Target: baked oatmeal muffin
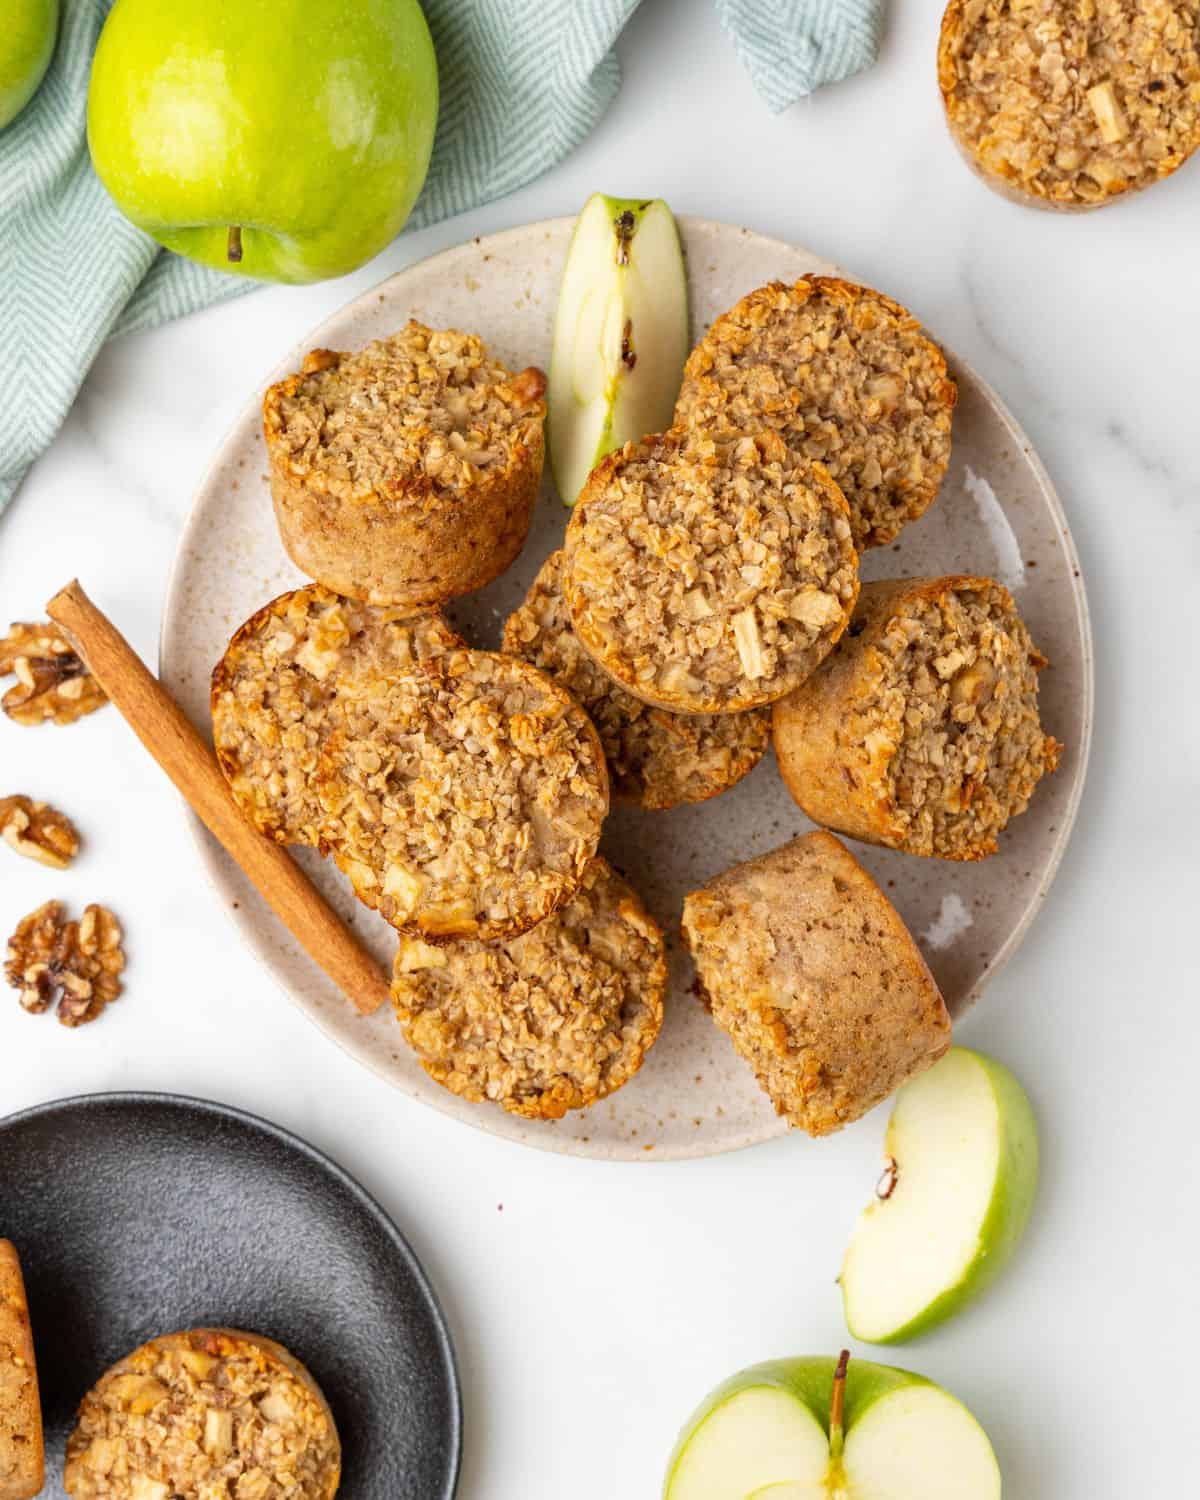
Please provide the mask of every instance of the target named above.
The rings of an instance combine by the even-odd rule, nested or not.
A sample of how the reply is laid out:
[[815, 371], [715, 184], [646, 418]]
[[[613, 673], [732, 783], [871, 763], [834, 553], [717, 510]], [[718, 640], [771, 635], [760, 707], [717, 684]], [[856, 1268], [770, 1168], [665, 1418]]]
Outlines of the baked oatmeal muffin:
[[463, 645], [437, 611], [415, 616], [400, 607], [374, 606], [342, 597], [318, 584], [284, 593], [260, 609], [238, 629], [213, 673], [211, 699], [214, 745], [217, 758], [241, 809], [258, 829], [282, 844], [319, 844], [322, 813], [312, 783], [318, 757], [331, 728], [339, 721], [338, 694], [362, 683], [384, 681], [445, 650]]
[[781, 433], [795, 457], [822, 462], [847, 499], [855, 548], [860, 551], [892, 541], [902, 526], [921, 515], [938, 492], [950, 458], [952, 414], [958, 392], [942, 353], [905, 308], [876, 291], [837, 278], [810, 277], [789, 286], [777, 281], [752, 292], [716, 321], [688, 358], [675, 421], [713, 434], [742, 433], [765, 425]]
[[490, 356], [479, 338], [454, 330], [434, 331], [411, 321], [400, 332], [351, 355], [318, 349], [307, 356], [300, 372], [269, 388], [264, 399], [264, 426], [276, 516], [285, 549], [301, 571], [345, 596], [418, 609], [482, 587], [510, 566], [524, 543], [538, 489], [544, 456], [545, 376], [532, 368], [515, 375]]
[[386, 680], [374, 679], [343, 695], [343, 725], [329, 736], [315, 781], [323, 810], [322, 842], [351, 881], [358, 897], [401, 931], [435, 940], [469, 936], [487, 941], [514, 936], [540, 921], [571, 897], [597, 847], [609, 800], [604, 754], [592, 723], [571, 696], [527, 663], [495, 653], [463, 649], [432, 657], [416, 670]]
[[650, 706], [626, 692], [595, 664], [574, 635], [562, 591], [562, 551], [548, 556], [522, 604], [505, 622], [504, 651], [529, 660], [571, 693], [581, 704], [598, 730], [606, 757], [614, 796], [649, 809], [668, 809], [681, 803], [705, 801], [732, 787], [759, 762], [770, 740], [770, 712], [764, 708], [736, 714], [703, 715], [677, 714]]
[[44, 1483], [44, 1453], [43, 1430], [33, 1340], [21, 1267], [15, 1247], [8, 1240], [0, 1240], [0, 1500], [29, 1500], [40, 1492]]
[[77, 1500], [174, 1500], [178, 1497], [236, 1497], [247, 1500], [331, 1500], [340, 1482], [341, 1448], [332, 1413], [313, 1377], [285, 1348], [266, 1337], [226, 1328], [202, 1328], [158, 1337], [139, 1347], [110, 1368], [85, 1397], [67, 1445], [64, 1487]]
[[976, 861], [996, 851], [998, 835], [1012, 818], [1025, 810], [1040, 778], [1056, 768], [1062, 747], [1040, 727], [1037, 672], [1045, 665], [1004, 586], [985, 578], [953, 576], [865, 584], [852, 625], [837, 653], [794, 694], [774, 709], [774, 740], [781, 774], [794, 799], [813, 820], [859, 839], [915, 854]]
[[402, 938], [395, 964], [392, 991], [397, 1016], [423, 1067], [439, 1084], [474, 1102], [489, 1101], [526, 1118], [551, 1119], [591, 1104], [618, 1089], [636, 1073], [660, 1029], [667, 972], [662, 934], [631, 887], [599, 856], [589, 864], [578, 890], [561, 909], [522, 936], [490, 944], [464, 939], [437, 948], [419, 938]]
[[858, 591], [858, 574], [845, 499], [822, 465], [794, 460], [777, 434], [769, 431], [722, 445], [701, 435], [673, 432], [627, 445], [594, 468], [570, 517], [564, 553], [563, 587], [575, 635], [599, 665], [630, 694], [658, 707], [688, 714], [732, 713], [765, 705], [791, 691], [817, 666], [845, 629]]
[[938, 74], [949, 130], [970, 166], [993, 187], [1017, 201], [1048, 209], [1075, 211], [1101, 207], [1124, 194], [1147, 187], [1173, 173], [1200, 144], [1200, 0], [951, 0], [943, 16], [938, 49]]
[[836, 838], [818, 830], [719, 876], [685, 898], [682, 926], [697, 969], [699, 995], [755, 1074], [780, 1116], [814, 1136], [827, 1134], [860, 1117], [908, 1079], [936, 1061], [951, 1045], [951, 1023], [940, 993], [904, 923], [878, 886]]

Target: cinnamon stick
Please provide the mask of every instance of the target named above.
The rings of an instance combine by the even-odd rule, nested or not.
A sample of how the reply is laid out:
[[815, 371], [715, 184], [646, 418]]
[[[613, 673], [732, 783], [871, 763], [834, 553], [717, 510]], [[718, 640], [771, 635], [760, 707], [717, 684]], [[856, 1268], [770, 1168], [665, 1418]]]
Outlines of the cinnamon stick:
[[105, 615], [92, 603], [76, 579], [55, 595], [46, 608], [50, 617], [66, 631], [103, 689], [203, 823], [234, 859], [291, 934], [363, 1015], [372, 1013], [388, 1000], [388, 980], [283, 848], [258, 832], [239, 811], [212, 752], [183, 712]]

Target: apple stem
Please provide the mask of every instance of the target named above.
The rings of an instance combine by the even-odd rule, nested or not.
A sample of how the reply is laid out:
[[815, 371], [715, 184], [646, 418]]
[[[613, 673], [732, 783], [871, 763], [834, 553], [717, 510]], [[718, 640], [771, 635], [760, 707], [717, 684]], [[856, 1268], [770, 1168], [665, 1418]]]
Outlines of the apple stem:
[[227, 245], [227, 258], [230, 263], [240, 263], [243, 256], [241, 225], [234, 225], [229, 227]]
[[829, 1438], [831, 1458], [836, 1462], [841, 1458], [844, 1442], [844, 1412], [845, 1390], [850, 1351], [842, 1350], [834, 1374], [830, 1410], [830, 1425]]

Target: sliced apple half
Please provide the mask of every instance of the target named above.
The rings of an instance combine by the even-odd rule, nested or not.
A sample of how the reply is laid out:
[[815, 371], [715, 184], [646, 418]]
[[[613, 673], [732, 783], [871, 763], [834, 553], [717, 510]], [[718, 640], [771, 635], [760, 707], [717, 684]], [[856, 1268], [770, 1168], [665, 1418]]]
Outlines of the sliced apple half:
[[688, 1423], [670, 1461], [663, 1500], [1000, 1500], [1001, 1475], [988, 1438], [968, 1409], [943, 1389], [910, 1372], [843, 1357], [840, 1361], [820, 1357], [772, 1361], [741, 1372], [716, 1390]]
[[1039, 1156], [1036, 1122], [1028, 1098], [1013, 1074], [1000, 1064], [969, 1049], [955, 1048], [930, 1069], [900, 1088], [886, 1134], [884, 1171], [873, 1202], [862, 1214], [847, 1251], [840, 1276], [847, 1327], [856, 1338], [873, 1343], [893, 1343], [915, 1337], [950, 1317], [990, 1284], [1016, 1249], [1028, 1221], [1036, 1194]]
[[576, 222], [563, 273], [556, 315], [548, 391], [548, 437], [552, 470], [562, 501], [572, 506], [593, 467], [609, 452], [628, 441], [669, 428], [688, 350], [688, 300], [685, 262], [674, 218], [662, 199], [620, 199], [597, 193], [589, 199]]

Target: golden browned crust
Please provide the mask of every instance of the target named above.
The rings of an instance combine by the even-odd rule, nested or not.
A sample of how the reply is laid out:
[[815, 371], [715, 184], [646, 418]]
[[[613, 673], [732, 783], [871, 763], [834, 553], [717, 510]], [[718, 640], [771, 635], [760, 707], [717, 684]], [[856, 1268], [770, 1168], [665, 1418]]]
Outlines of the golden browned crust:
[[571, 897], [595, 853], [608, 807], [608, 783], [603, 751], [594, 726], [571, 696], [526, 662], [494, 653], [462, 649], [431, 658], [416, 670], [382, 681], [365, 682], [342, 697], [343, 723], [327, 740], [314, 781], [323, 811], [321, 843], [351, 880], [357, 895], [401, 931], [436, 941], [467, 935], [487, 940], [511, 937], [540, 921]]
[[594, 662], [575, 636], [562, 591], [562, 551], [549, 555], [521, 604], [504, 626], [504, 650], [532, 662], [576, 697], [596, 726], [605, 751], [614, 796], [649, 809], [666, 809], [680, 804], [708, 800], [733, 786], [759, 762], [770, 740], [770, 714], [764, 709], [739, 714], [697, 715], [672, 713], [650, 706], [623, 690]]
[[939, 991], [905, 925], [880, 889], [835, 837], [819, 830], [721, 875], [684, 899], [683, 932], [694, 959], [704, 1000], [782, 1116], [813, 1136], [829, 1133], [860, 1117], [909, 1078], [943, 1056], [951, 1042], [951, 1023]]
[[573, 511], [565, 541], [563, 586], [574, 632], [594, 660], [627, 691], [646, 702], [675, 712], [703, 714], [739, 712], [769, 704], [798, 685], [828, 652], [845, 628], [858, 591], [858, 574], [845, 499], [821, 464], [795, 463], [781, 439], [772, 431], [714, 442], [706, 434], [677, 431], [628, 444], [594, 468]]
[[284, 546], [298, 568], [340, 594], [378, 604], [424, 608], [484, 586], [508, 567], [523, 547], [538, 489], [544, 456], [545, 376], [533, 368], [515, 375], [489, 356], [480, 339], [454, 330], [434, 331], [412, 321], [400, 332], [353, 355], [318, 349], [307, 356], [301, 371], [271, 387], [264, 397], [263, 416], [275, 511]]
[[529, 1119], [553, 1119], [609, 1095], [635, 1075], [661, 1027], [667, 971], [662, 934], [631, 887], [597, 856], [567, 905], [523, 935], [503, 942], [459, 941], [436, 948], [419, 939], [403, 939], [396, 959], [392, 993], [397, 1016], [424, 1069], [441, 1085], [474, 1102], [488, 1101]]
[[332, 1500], [340, 1482], [341, 1448], [330, 1406], [309, 1371], [283, 1346], [261, 1335], [219, 1327], [194, 1329], [160, 1336], [139, 1347], [112, 1366], [85, 1397], [67, 1445], [64, 1486], [76, 1500], [171, 1500], [178, 1496], [228, 1496], [243, 1500]]
[[942, 353], [907, 309], [877, 291], [835, 277], [810, 277], [789, 285], [776, 281], [750, 293], [715, 322], [688, 358], [675, 421], [715, 436], [767, 426], [780, 433], [796, 458], [823, 463], [847, 499], [855, 548], [861, 550], [891, 542], [903, 524], [920, 516], [938, 492], [950, 458], [952, 415], [958, 392]]
[[1004, 196], [1030, 206], [1073, 213], [1098, 208], [1171, 175], [1200, 144], [1200, 4], [1195, 0], [1086, 0], [1072, 6], [1056, 0], [950, 0], [943, 17], [938, 44], [938, 80], [951, 137], [975, 173]]
[[1007, 590], [989, 578], [952, 576], [934, 579], [907, 579], [864, 585], [854, 619], [840, 647], [799, 690], [774, 708], [774, 741], [781, 774], [792, 796], [813, 820], [853, 837], [919, 854], [975, 861], [995, 852], [999, 832], [1026, 807], [1040, 778], [1056, 767], [1062, 747], [1040, 728], [1036, 675], [1046, 660], [1037, 652]]
[[40, 1492], [44, 1483], [44, 1441], [32, 1331], [20, 1262], [15, 1248], [8, 1240], [0, 1240], [0, 1500], [29, 1500]]
[[316, 583], [281, 595], [261, 608], [238, 629], [212, 675], [211, 705], [215, 753], [237, 803], [257, 828], [281, 844], [320, 844], [322, 812], [312, 783], [320, 754], [331, 730], [341, 722], [340, 694], [358, 692], [362, 685], [385, 680], [442, 651], [461, 647], [462, 642], [437, 611], [414, 616], [401, 607], [374, 606], [340, 596]]

